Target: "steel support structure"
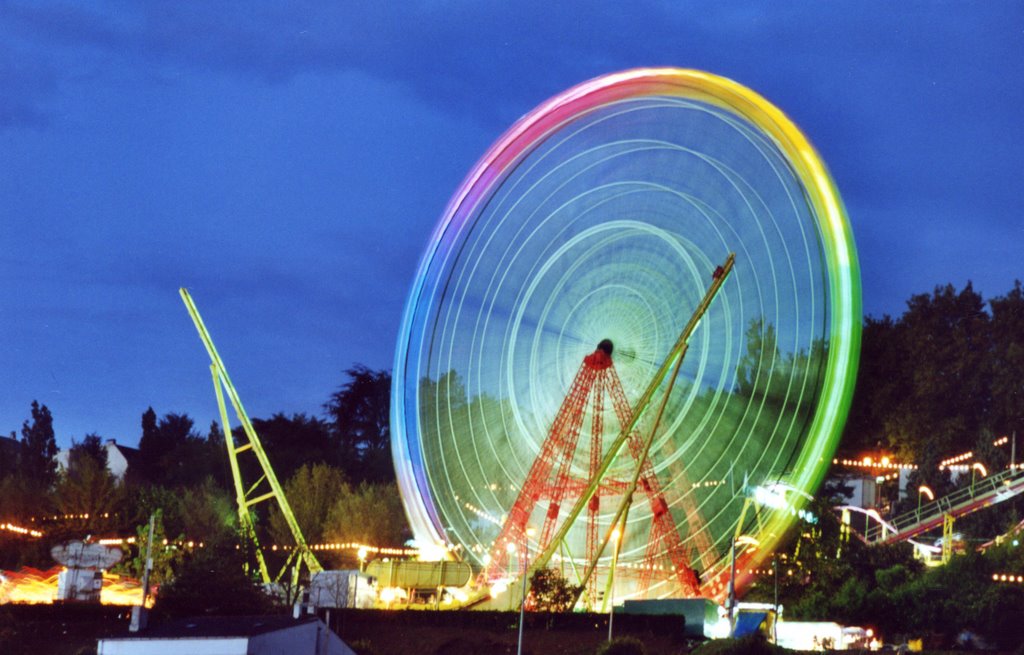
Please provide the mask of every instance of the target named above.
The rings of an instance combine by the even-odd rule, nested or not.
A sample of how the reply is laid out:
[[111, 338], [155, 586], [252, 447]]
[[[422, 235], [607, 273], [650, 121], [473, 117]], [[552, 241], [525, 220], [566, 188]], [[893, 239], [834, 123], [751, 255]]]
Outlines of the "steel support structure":
[[[322, 571], [322, 567], [308, 546], [275, 473], [210, 336], [190, 295], [185, 288], [180, 288], [180, 294], [211, 360], [211, 372], [235, 489], [240, 526], [243, 533], [253, 546], [261, 579], [265, 583], [280, 582], [286, 571], [290, 571], [293, 588], [298, 585], [301, 565], [305, 565], [310, 574]], [[295, 543], [286, 561], [276, 576], [271, 577], [255, 528], [253, 507], [261, 502], [275, 500], [291, 532]], [[261, 472], [260, 477], [246, 487], [238, 456], [250, 451]], [[245, 438], [237, 443], [230, 425], [225, 398], [225, 393], [241, 425]]]
[[[639, 486], [652, 505], [652, 540], [664, 545], [683, 593], [692, 597], [700, 594], [699, 583], [648, 458], [649, 452], [687, 349], [689, 339], [733, 268], [736, 255], [730, 254], [723, 265], [714, 270], [710, 287], [644, 392], [631, 410], [611, 364], [610, 347], [605, 351], [601, 346], [584, 360], [520, 492], [491, 550], [489, 564], [483, 575], [485, 583], [506, 572], [510, 543], [517, 552], [525, 552], [527, 523], [538, 502], [545, 498], [549, 501], [537, 557], [526, 567], [521, 567], [518, 583], [528, 585], [531, 572], [547, 567], [554, 552], [563, 546], [566, 534], [586, 507], [588, 516], [587, 539], [587, 567], [581, 579], [584, 588], [592, 589], [591, 577], [615, 527], [621, 523]], [[601, 457], [594, 444], [604, 429], [599, 419], [593, 426], [589, 481], [584, 484], [571, 484], [567, 475], [584, 418], [584, 411], [600, 371], [608, 371], [597, 385], [598, 389], [612, 397], [620, 423], [620, 432]], [[621, 482], [607, 479], [607, 474], [626, 443], [636, 463], [632, 479], [624, 489]], [[609, 529], [602, 539], [598, 540], [596, 522], [601, 496], [613, 493], [622, 497]], [[663, 396], [646, 439], [637, 432], [638, 422], [663, 384]], [[688, 505], [686, 510], [693, 534], [705, 533], [695, 507]], [[570, 489], [576, 498], [565, 519], [558, 523], [561, 505]], [[711, 548], [705, 534], [697, 541]], [[558, 473], [552, 481], [551, 473], [557, 469]], [[612, 390], [616, 385], [621, 395]]]

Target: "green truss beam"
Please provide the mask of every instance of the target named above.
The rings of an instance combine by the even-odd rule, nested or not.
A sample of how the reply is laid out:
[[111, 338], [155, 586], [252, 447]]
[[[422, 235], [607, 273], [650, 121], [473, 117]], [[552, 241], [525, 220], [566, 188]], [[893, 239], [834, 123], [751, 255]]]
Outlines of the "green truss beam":
[[[248, 538], [254, 547], [260, 575], [264, 583], [279, 582], [287, 570], [291, 569], [293, 586], [298, 583], [301, 565], [305, 565], [311, 575], [322, 571], [322, 567], [307, 544], [288, 501], [266, 454], [200, 315], [188, 291], [182, 287], [179, 292], [211, 360], [211, 371], [235, 488], [239, 519], [243, 534]], [[296, 543], [291, 554], [283, 567], [275, 577], [271, 578], [256, 532], [252, 508], [255, 504], [275, 499]], [[252, 452], [262, 472], [262, 476], [246, 488], [239, 462], [239, 455], [248, 451]], [[244, 443], [237, 443], [230, 426], [224, 393], [234, 409], [246, 437]]]

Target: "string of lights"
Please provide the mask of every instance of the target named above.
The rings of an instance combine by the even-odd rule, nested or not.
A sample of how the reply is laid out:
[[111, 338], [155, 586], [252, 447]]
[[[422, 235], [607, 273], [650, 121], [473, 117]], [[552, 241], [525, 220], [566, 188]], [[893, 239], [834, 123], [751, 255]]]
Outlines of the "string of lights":
[[913, 464], [894, 462], [887, 456], [876, 459], [870, 456], [866, 456], [860, 459], [834, 459], [832, 464], [855, 468], [881, 469], [902, 470], [916, 470], [917, 466]]
[[[318, 551], [328, 551], [351, 550], [371, 554], [410, 557], [418, 555], [421, 551], [416, 548], [389, 547], [368, 545], [357, 542], [333, 542], [310, 545], [310, 549]], [[40, 538], [44, 536], [44, 532], [31, 528], [27, 528], [10, 523], [0, 523], [0, 530], [8, 531], [35, 538]], [[110, 546], [135, 544], [138, 539], [134, 536], [126, 537], [109, 537], [97, 539], [95, 543]], [[184, 539], [172, 541], [164, 538], [162, 545], [193, 549], [206, 547], [204, 542]], [[285, 550], [290, 550], [293, 546], [279, 546], [275, 544], [270, 546], [272, 551]]]
[[[833, 458], [833, 465], [839, 465], [851, 468], [863, 468], [875, 470], [883, 469], [900, 470], [917, 470], [917, 466], [913, 464], [903, 463], [892, 461], [890, 457], [884, 456], [877, 458], [866, 454], [863, 458], [855, 459], [843, 458], [845, 459]], [[970, 470], [970, 465], [960, 463], [973, 459], [975, 455], [973, 451], [968, 451], [942, 460], [939, 464], [939, 470], [948, 469], [955, 472], [966, 472]], [[1006, 445], [1011, 439], [1007, 436], [1002, 436], [992, 441], [993, 446], [997, 447]], [[1014, 463], [1013, 468], [1024, 468], [1024, 463], [1018, 464]]]
[[42, 537], [43, 533], [37, 530], [24, 527], [9, 523], [0, 523], [0, 530], [12, 532], [19, 534], [37, 538]]

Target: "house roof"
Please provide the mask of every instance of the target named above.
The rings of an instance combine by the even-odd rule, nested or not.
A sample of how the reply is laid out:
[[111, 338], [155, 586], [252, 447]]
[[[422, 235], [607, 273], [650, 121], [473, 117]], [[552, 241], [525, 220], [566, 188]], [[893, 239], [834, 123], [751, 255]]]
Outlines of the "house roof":
[[307, 616], [297, 619], [284, 615], [269, 615], [265, 616], [219, 616], [187, 618], [154, 625], [143, 631], [121, 638], [136, 639], [173, 639], [250, 637], [319, 621], [316, 616]]
[[122, 445], [115, 442], [111, 446], [118, 451], [125, 459], [129, 466], [135, 463], [140, 453], [139, 449]]

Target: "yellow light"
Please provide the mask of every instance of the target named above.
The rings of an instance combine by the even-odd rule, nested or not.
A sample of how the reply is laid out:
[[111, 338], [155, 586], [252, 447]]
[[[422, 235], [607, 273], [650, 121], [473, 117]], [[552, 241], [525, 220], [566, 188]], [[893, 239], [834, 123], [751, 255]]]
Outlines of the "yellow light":
[[620, 534], [619, 528], [616, 527], [613, 531], [611, 535], [611, 540], [614, 542], [618, 542], [621, 535]]
[[507, 553], [511, 554], [516, 552], [516, 547], [514, 543], [510, 542], [506, 544], [506, 549]]
[[972, 468], [978, 471], [983, 477], [987, 476], [987, 470], [980, 462], [975, 462], [972, 466]]
[[929, 487], [925, 485], [921, 485], [919, 488], [919, 494], [923, 494], [927, 496], [931, 501], [935, 501], [935, 496], [933, 491]]

